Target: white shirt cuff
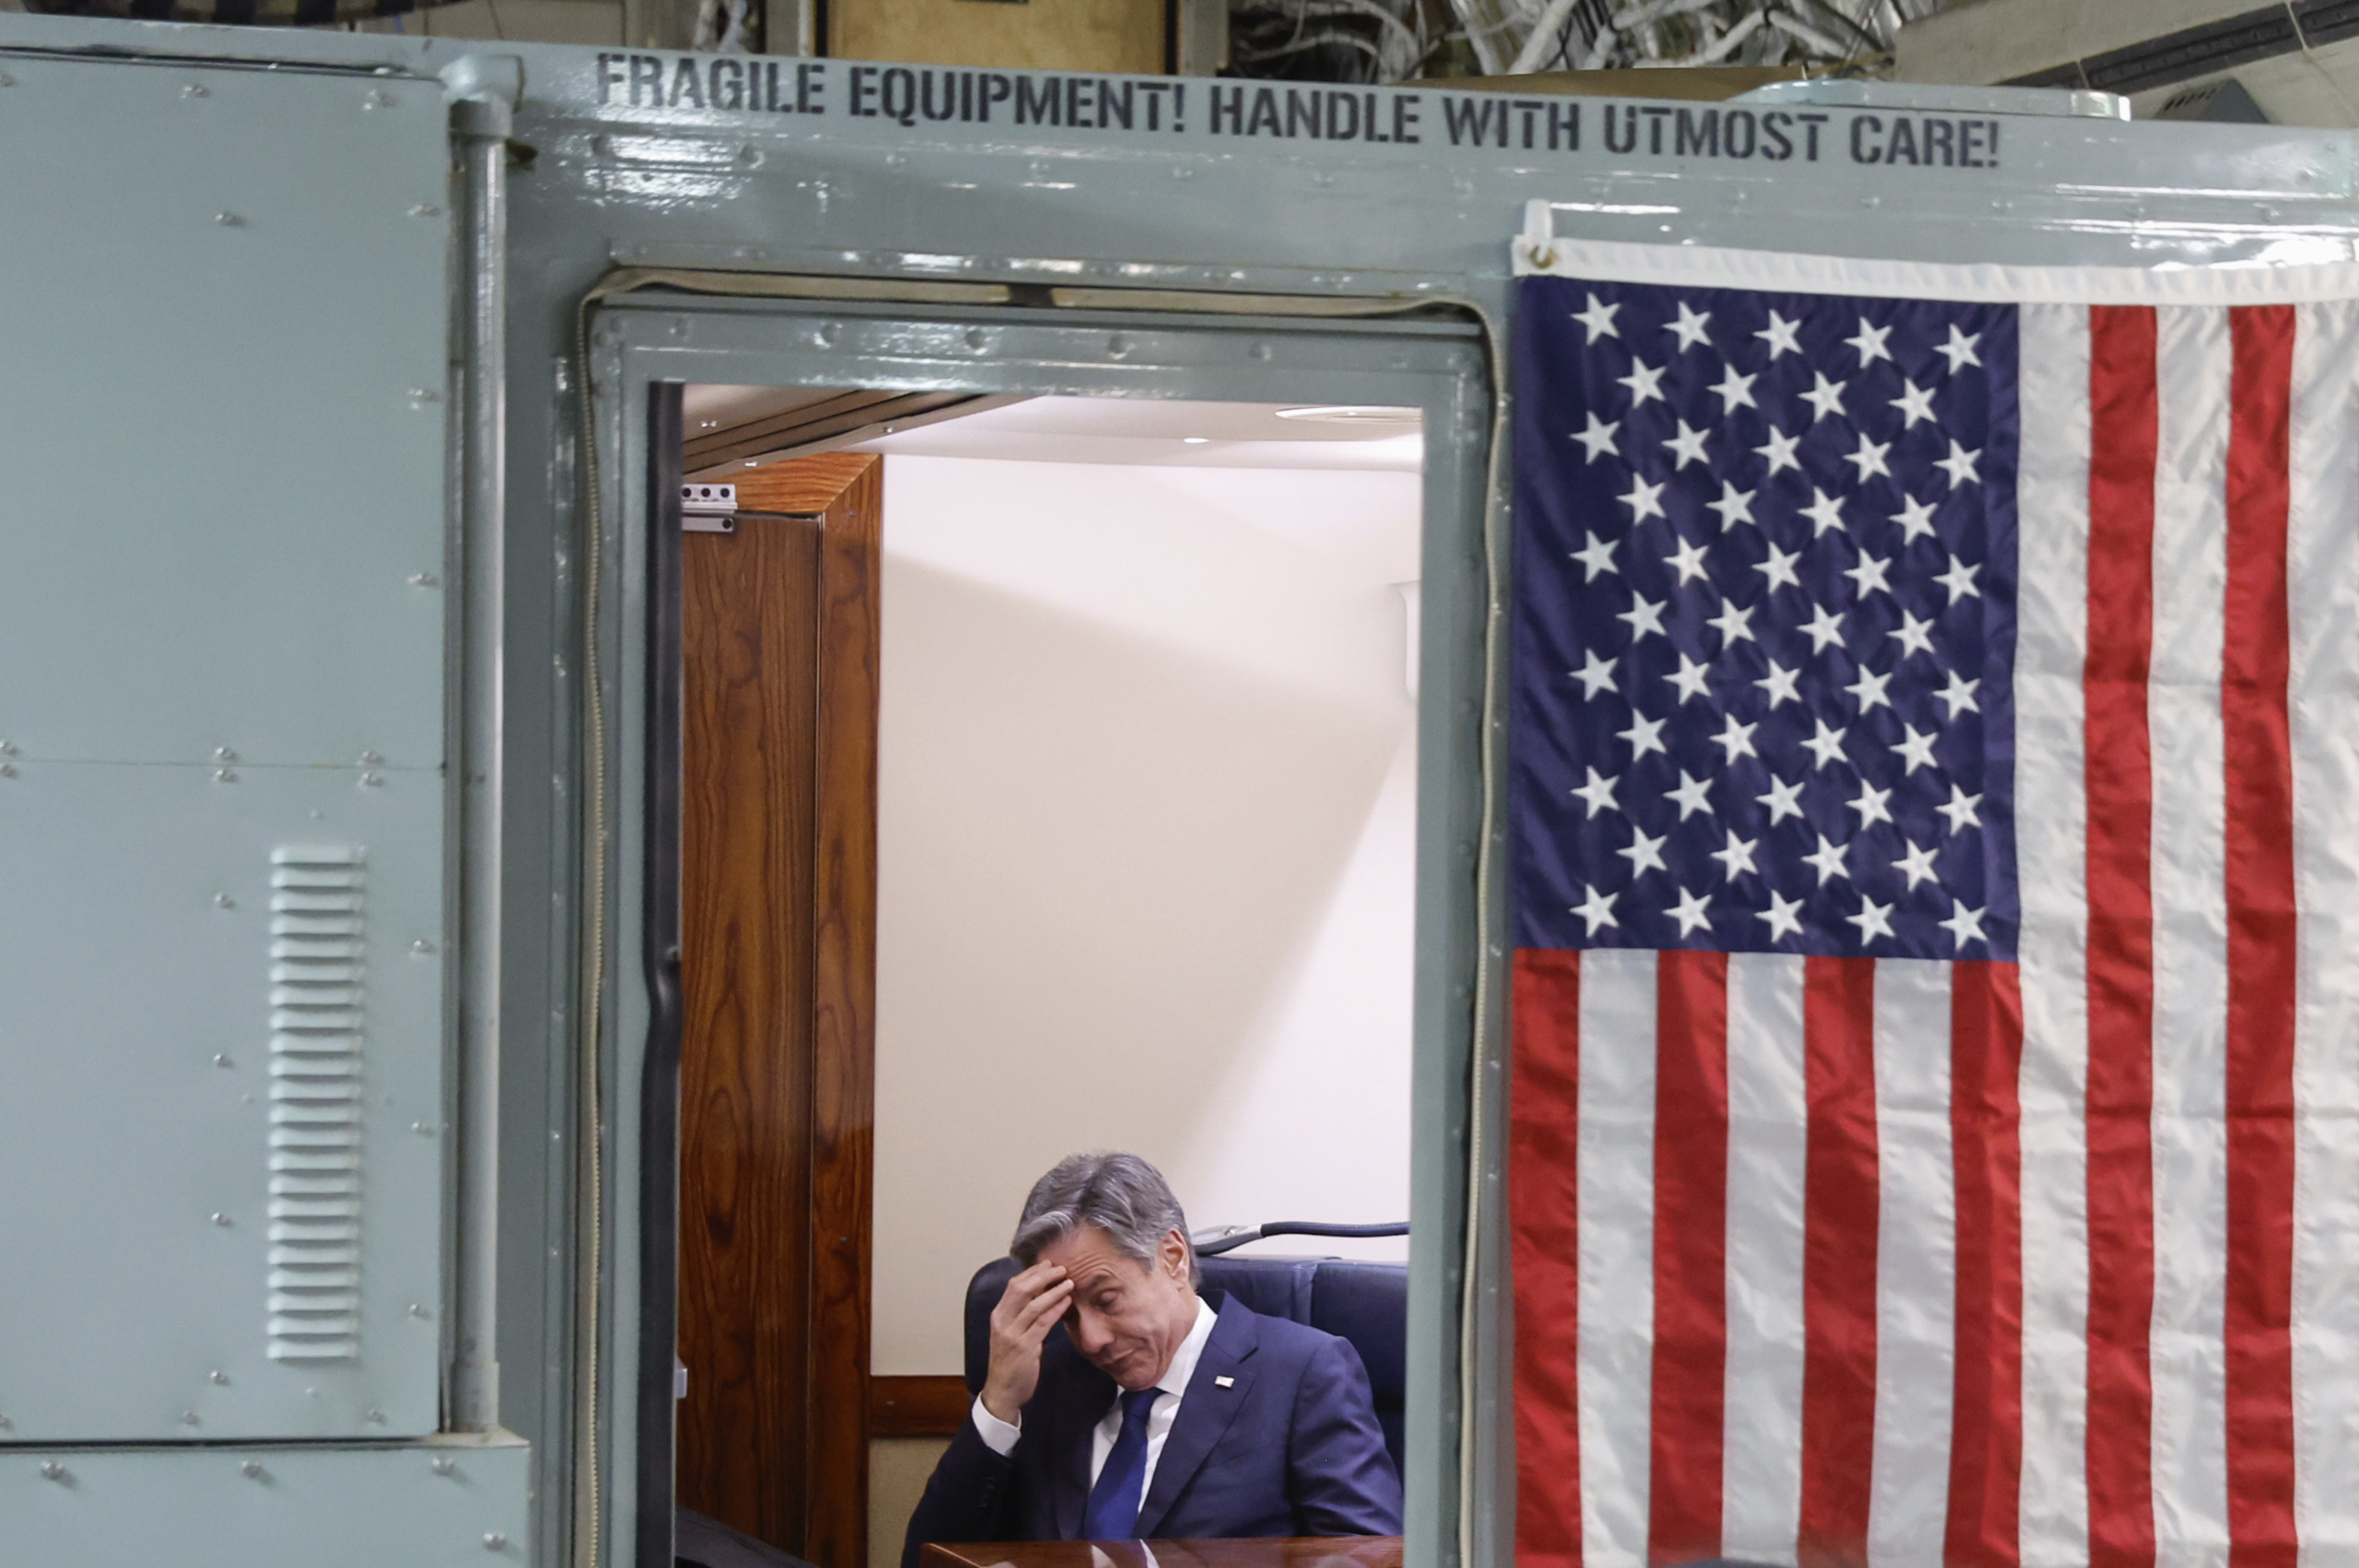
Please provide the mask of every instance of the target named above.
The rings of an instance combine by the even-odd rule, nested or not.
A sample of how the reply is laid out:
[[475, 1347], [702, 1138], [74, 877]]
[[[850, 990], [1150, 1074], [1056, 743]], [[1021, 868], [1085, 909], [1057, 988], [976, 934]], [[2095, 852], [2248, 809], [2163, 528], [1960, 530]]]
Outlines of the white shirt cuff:
[[972, 1406], [972, 1418], [982, 1439], [995, 1454], [1004, 1456], [1009, 1454], [1017, 1444], [1021, 1435], [1020, 1421], [1013, 1424], [1000, 1420], [986, 1408], [979, 1395]]

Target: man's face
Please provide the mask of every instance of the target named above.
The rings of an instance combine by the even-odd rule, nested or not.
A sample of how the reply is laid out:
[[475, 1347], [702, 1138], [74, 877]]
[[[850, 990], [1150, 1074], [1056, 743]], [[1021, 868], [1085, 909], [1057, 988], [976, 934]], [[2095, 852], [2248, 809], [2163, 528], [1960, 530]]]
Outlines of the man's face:
[[1196, 1298], [1190, 1285], [1186, 1245], [1175, 1233], [1166, 1236], [1151, 1266], [1122, 1255], [1103, 1230], [1084, 1225], [1042, 1249], [1038, 1260], [1061, 1266], [1076, 1289], [1063, 1323], [1071, 1342], [1083, 1356], [1127, 1391], [1154, 1387], [1194, 1323]]

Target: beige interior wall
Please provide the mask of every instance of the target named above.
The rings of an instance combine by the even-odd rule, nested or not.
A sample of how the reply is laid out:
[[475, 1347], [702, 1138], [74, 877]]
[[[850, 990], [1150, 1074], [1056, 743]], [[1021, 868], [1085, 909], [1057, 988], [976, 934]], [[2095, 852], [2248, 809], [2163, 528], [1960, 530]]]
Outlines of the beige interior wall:
[[934, 1438], [883, 1438], [872, 1440], [870, 1447], [868, 1568], [897, 1568], [908, 1520], [936, 1463], [948, 1446], [948, 1440]]
[[829, 12], [830, 54], [847, 59], [934, 64], [1154, 74], [1166, 70], [1166, 0], [835, 0]]
[[[887, 1376], [958, 1373], [964, 1288], [973, 1269], [1003, 1250], [1028, 1185], [1057, 1159], [1080, 1149], [1126, 1148], [1160, 1165], [1198, 1227], [1294, 1218], [1375, 1223], [1407, 1218], [1416, 745], [1404, 585], [1419, 572], [1419, 479], [1414, 473], [1161, 468], [896, 455], [889, 459], [883, 565], [873, 1371]], [[1265, 1249], [1399, 1258], [1402, 1242], [1278, 1241]]]

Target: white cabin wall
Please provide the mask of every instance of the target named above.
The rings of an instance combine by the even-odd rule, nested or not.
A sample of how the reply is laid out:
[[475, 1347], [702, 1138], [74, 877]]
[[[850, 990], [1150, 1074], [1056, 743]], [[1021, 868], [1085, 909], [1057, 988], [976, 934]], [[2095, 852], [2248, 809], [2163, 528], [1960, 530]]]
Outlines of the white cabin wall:
[[[1004, 1247], [1027, 1185], [1058, 1157], [1081, 1149], [1125, 1147], [1163, 1167], [1197, 1226], [1289, 1218], [1381, 1221], [1407, 1217], [1414, 740], [1401, 583], [1418, 576], [1419, 476], [1406, 473], [1173, 469], [894, 456], [886, 466], [881, 738], [874, 1371], [886, 1376], [960, 1371], [960, 1310], [966, 1279]], [[1390, 1242], [1262, 1247], [1404, 1256]]]

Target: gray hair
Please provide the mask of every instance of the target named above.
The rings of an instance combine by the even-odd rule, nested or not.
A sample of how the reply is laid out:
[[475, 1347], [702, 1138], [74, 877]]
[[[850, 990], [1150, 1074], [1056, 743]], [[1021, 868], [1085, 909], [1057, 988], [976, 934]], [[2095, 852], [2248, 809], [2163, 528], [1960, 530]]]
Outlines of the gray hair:
[[[1066, 1157], [1036, 1182], [1027, 1199], [1009, 1252], [1028, 1269], [1048, 1246], [1086, 1225], [1103, 1231], [1122, 1255], [1152, 1268], [1165, 1235], [1176, 1232], [1185, 1240], [1189, 1234], [1183, 1210], [1160, 1172], [1148, 1161], [1129, 1153], [1103, 1152]], [[1201, 1275], [1191, 1246], [1188, 1250], [1191, 1285], [1201, 1285]]]

